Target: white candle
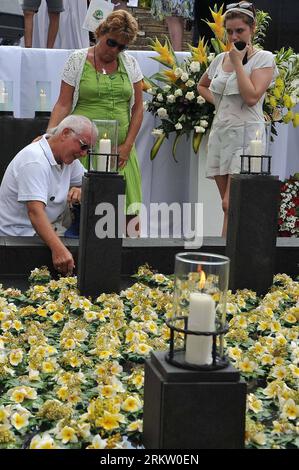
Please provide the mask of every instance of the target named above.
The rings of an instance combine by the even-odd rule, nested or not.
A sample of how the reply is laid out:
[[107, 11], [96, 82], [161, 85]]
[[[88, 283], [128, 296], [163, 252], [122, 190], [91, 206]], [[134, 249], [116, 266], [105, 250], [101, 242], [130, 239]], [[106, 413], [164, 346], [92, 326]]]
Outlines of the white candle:
[[6, 110], [6, 106], [8, 105], [8, 93], [5, 88], [1, 88], [0, 91], [0, 104], [2, 104], [4, 109]]
[[40, 92], [39, 96], [40, 104], [40, 111], [47, 111], [47, 96], [43, 89], [41, 89]]
[[[190, 296], [188, 330], [208, 332], [215, 331], [215, 313], [216, 311], [215, 302], [210, 295], [203, 293], [192, 292]], [[187, 335], [185, 360], [188, 362], [198, 365], [212, 364], [212, 345], [213, 341], [212, 336], [203, 336]]]
[[[263, 143], [261, 139], [260, 138], [260, 133], [258, 129], [256, 132], [256, 138], [250, 141], [249, 146], [249, 155], [254, 156], [262, 156], [263, 154]], [[251, 158], [250, 161], [250, 171], [255, 173], [258, 172], [258, 174], [261, 170], [261, 159], [259, 158]]]
[[[111, 140], [107, 138], [107, 134], [104, 134], [103, 138], [100, 139], [99, 144], [99, 153], [102, 154], [110, 155], [111, 153]], [[106, 167], [107, 157], [103, 155], [97, 157], [97, 171], [106, 171]], [[108, 171], [110, 171], [110, 160], [109, 158]]]

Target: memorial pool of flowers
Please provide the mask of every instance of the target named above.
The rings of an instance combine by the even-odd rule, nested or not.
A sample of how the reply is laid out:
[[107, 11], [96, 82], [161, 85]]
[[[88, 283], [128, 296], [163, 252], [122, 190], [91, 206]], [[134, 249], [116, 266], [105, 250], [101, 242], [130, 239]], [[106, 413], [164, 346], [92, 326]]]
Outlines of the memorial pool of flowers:
[[[0, 288], [0, 448], [52, 449], [57, 448], [106, 449], [142, 446], [142, 422], [144, 374], [143, 363], [152, 350], [164, 350], [168, 348], [169, 330], [164, 321], [173, 315], [172, 294], [173, 278], [153, 272], [147, 265], [138, 269], [133, 285], [119, 294], [103, 294], [93, 301], [78, 295], [75, 276], [52, 280], [46, 267], [31, 272], [29, 289], [25, 292], [10, 288]], [[299, 446], [299, 345], [299, 282], [283, 274], [275, 276], [273, 286], [263, 298], [258, 298], [254, 292], [247, 290], [229, 293], [227, 309], [229, 330], [225, 338], [226, 353], [248, 385], [246, 428], [246, 448], [293, 448]]]

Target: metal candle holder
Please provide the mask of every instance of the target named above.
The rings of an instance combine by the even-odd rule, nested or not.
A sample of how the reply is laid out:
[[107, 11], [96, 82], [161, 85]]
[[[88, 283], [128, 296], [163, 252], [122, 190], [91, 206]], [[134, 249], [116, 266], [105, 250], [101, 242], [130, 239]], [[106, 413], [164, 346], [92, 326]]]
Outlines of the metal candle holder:
[[[272, 156], [268, 155], [254, 156], [256, 155], [241, 155], [241, 169], [240, 174], [264, 175], [271, 175], [271, 162]], [[258, 167], [256, 172], [255, 163], [258, 162]]]
[[[229, 361], [225, 355], [220, 355], [217, 351], [217, 336], [224, 335], [228, 330], [228, 325], [226, 322], [224, 328], [216, 319], [216, 330], [213, 332], [208, 332], [189, 330], [188, 327], [188, 316], [178, 316], [180, 317], [175, 317], [166, 321], [167, 326], [170, 328], [170, 344], [169, 351], [165, 357], [166, 361], [175, 366], [180, 368], [192, 370], [201, 370], [208, 371], [224, 369], [229, 365]], [[185, 356], [187, 337], [188, 335], [205, 336], [212, 336], [212, 364], [208, 365], [199, 365], [190, 363], [185, 360]], [[184, 347], [180, 349], [175, 349], [175, 332], [184, 334]], [[175, 325], [179, 320], [184, 320], [184, 328], [181, 328]]]

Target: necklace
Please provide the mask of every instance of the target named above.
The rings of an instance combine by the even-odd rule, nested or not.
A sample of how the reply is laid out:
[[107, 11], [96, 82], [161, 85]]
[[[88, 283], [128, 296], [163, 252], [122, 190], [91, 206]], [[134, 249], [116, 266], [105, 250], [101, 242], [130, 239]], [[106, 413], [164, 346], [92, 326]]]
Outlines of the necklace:
[[[97, 65], [96, 61], [95, 46], [93, 51], [94, 55], [93, 53], [94, 57], [94, 63], [96, 75], [97, 80], [98, 82], [98, 76]], [[105, 68], [103, 67], [100, 69], [102, 70], [102, 74], [107, 75], [107, 72]]]

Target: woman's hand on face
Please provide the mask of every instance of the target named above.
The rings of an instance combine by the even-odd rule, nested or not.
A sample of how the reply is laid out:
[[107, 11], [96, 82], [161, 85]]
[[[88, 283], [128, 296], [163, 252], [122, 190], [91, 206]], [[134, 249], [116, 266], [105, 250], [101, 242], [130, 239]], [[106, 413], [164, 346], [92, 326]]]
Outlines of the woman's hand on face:
[[127, 162], [129, 159], [130, 154], [132, 147], [133, 146], [125, 143], [122, 144], [118, 146], [119, 160], [119, 168], [122, 169], [126, 166]]
[[249, 49], [249, 44], [247, 44], [245, 48], [242, 50], [238, 50], [233, 43], [231, 50], [230, 49], [229, 55], [231, 62], [234, 66], [238, 65], [243, 62], [242, 61]]

